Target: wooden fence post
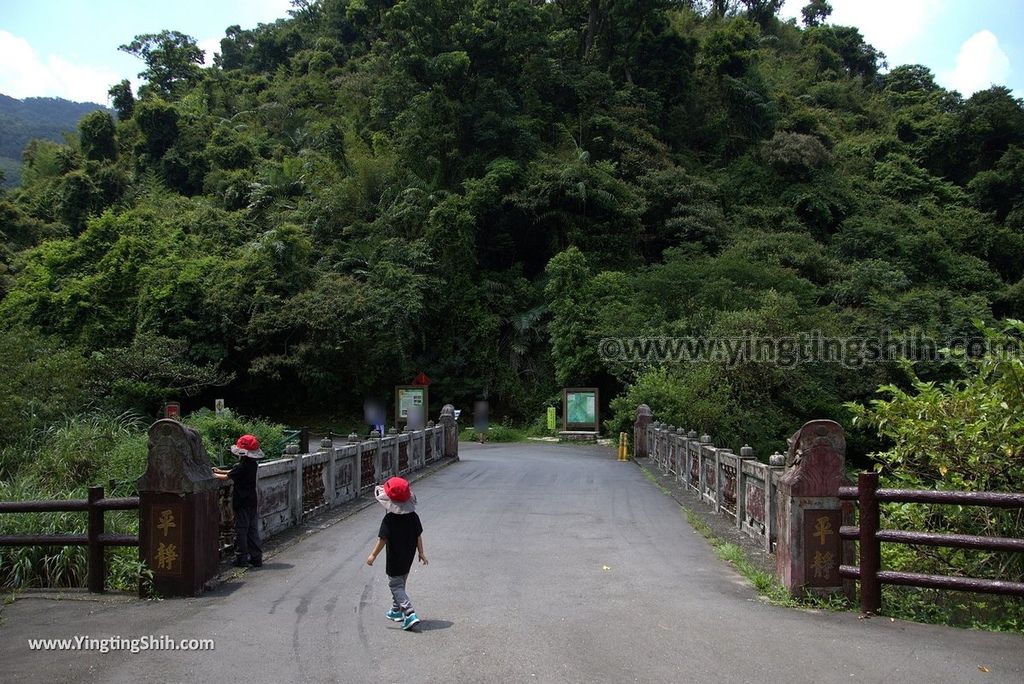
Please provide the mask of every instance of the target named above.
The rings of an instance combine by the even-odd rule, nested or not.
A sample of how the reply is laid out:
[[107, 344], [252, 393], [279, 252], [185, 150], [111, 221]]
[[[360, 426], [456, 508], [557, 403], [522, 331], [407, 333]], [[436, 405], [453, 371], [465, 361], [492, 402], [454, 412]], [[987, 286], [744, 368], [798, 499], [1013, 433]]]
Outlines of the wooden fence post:
[[104, 547], [100, 540], [100, 535], [104, 534], [104, 511], [96, 505], [104, 498], [104, 490], [102, 486], [89, 486], [88, 491], [88, 588], [91, 593], [103, 593], [105, 589], [105, 566]]
[[878, 484], [878, 474], [874, 472], [860, 472], [858, 478], [860, 567], [859, 567], [861, 587], [861, 608], [864, 613], [877, 613], [881, 605], [881, 586], [877, 574], [880, 568], [880, 543], [877, 537], [879, 522], [879, 505], [876, 495]]

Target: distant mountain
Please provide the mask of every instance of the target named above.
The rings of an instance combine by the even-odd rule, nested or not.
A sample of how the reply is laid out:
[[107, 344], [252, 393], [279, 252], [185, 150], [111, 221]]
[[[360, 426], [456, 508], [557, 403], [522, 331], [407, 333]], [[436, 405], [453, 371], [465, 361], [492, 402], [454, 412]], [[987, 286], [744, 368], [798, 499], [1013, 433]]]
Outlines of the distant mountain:
[[0, 171], [4, 172], [7, 186], [16, 185], [22, 152], [30, 139], [39, 138], [63, 142], [63, 133], [75, 131], [78, 122], [85, 114], [100, 109], [108, 109], [102, 105], [94, 103], [79, 103], [57, 98], [28, 98], [21, 100], [0, 94]]

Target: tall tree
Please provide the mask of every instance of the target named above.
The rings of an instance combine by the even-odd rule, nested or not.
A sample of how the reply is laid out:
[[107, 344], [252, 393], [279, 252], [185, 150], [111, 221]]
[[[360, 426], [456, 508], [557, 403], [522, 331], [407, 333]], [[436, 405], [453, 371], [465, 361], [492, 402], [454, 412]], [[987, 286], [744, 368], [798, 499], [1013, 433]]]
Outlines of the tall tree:
[[783, 0], [741, 0], [742, 4], [747, 8], [747, 13], [749, 17], [763, 28], [766, 28], [778, 13], [783, 4]]
[[103, 111], [98, 110], [83, 117], [78, 126], [81, 146], [83, 152], [88, 159], [100, 161], [108, 159], [112, 159], [116, 156], [115, 127], [110, 115]]
[[131, 43], [121, 45], [118, 49], [141, 59], [146, 63], [147, 69], [139, 73], [139, 77], [144, 78], [148, 81], [148, 89], [153, 89], [158, 96], [169, 97], [198, 80], [201, 72], [199, 66], [205, 63], [203, 50], [199, 47], [195, 39], [178, 31], [163, 30], [158, 34], [147, 34], [137, 35]]
[[135, 99], [132, 92], [130, 83], [126, 78], [119, 83], [111, 87], [108, 92], [112, 99], [112, 103], [118, 119], [122, 121], [130, 119], [134, 112]]
[[831, 15], [833, 9], [830, 3], [826, 0], [813, 0], [801, 9], [801, 13], [804, 25], [809, 27], [818, 26], [824, 23], [827, 18]]

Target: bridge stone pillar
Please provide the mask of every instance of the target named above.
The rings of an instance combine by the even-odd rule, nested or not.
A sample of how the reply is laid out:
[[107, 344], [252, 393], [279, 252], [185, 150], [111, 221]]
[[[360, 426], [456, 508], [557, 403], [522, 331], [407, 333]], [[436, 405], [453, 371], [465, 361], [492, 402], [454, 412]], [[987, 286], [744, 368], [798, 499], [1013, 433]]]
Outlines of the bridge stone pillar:
[[220, 482], [214, 476], [199, 433], [173, 420], [165, 419], [154, 422], [149, 431], [147, 470], [136, 482], [140, 498], [140, 557], [153, 573], [152, 589], [163, 597], [198, 596], [203, 590], [205, 583], [216, 575], [219, 563], [219, 531], [220, 515], [218, 501]]
[[637, 415], [634, 424], [634, 459], [645, 458], [648, 456], [648, 448], [646, 431], [652, 420], [652, 413], [650, 407], [645, 404], [640, 404], [637, 410]]
[[781, 582], [794, 597], [804, 594], [827, 595], [843, 589], [843, 581], [839, 575], [839, 567], [850, 547], [841, 542], [838, 532], [851, 510], [838, 499], [839, 487], [848, 484], [844, 471], [846, 445], [842, 426], [830, 420], [816, 420], [806, 423], [789, 441], [788, 468], [781, 478], [778, 487], [777, 516], [778, 538], [776, 549], [776, 575]]
[[455, 417], [454, 406], [449, 403], [443, 406], [438, 422], [444, 429], [444, 456], [458, 458], [459, 434], [458, 425]]

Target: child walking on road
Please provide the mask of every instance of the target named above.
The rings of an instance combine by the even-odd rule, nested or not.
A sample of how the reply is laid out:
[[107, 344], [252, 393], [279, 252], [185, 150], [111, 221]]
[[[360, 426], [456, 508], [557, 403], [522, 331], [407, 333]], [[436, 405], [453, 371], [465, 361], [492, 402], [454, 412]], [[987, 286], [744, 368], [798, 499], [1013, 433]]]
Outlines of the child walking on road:
[[421, 536], [423, 528], [415, 509], [416, 499], [405, 479], [393, 476], [382, 485], [375, 488], [375, 499], [388, 510], [381, 523], [376, 544], [367, 559], [367, 564], [372, 566], [379, 553], [386, 547], [386, 573], [389, 578], [389, 585], [393, 598], [392, 609], [386, 613], [386, 617], [402, 624], [403, 630], [409, 630], [420, 621], [406, 592], [405, 586], [416, 551], [422, 564], [427, 565], [428, 561], [425, 555]]

